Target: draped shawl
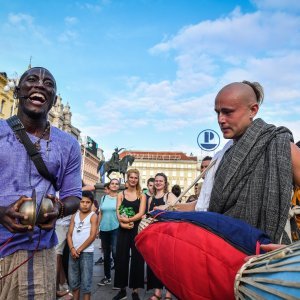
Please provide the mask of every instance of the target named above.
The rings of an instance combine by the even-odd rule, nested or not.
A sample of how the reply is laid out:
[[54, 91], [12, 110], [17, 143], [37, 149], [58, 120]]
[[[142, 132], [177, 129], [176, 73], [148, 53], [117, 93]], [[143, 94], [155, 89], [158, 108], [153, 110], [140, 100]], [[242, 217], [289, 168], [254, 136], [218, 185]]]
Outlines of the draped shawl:
[[[220, 213], [244, 220], [251, 225], [267, 233], [274, 242], [279, 242], [287, 222], [293, 184], [290, 141], [293, 141], [292, 133], [285, 127], [276, 127], [273, 125], [265, 123], [262, 119], [255, 119], [251, 124], [243, 135], [225, 154], [215, 175], [215, 179], [210, 201], [209, 211]], [[287, 235], [284, 235], [283, 242], [289, 242]]]

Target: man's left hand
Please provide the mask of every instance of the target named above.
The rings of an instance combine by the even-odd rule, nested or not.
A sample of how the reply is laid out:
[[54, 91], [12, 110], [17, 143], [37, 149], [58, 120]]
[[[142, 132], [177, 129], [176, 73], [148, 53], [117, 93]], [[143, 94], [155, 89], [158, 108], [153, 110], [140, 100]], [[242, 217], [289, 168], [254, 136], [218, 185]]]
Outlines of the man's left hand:
[[53, 209], [52, 212], [45, 213], [44, 216], [46, 219], [46, 221], [41, 224], [37, 224], [40, 228], [44, 230], [49, 231], [55, 227], [55, 224], [60, 212], [61, 206], [57, 200], [59, 199], [53, 195], [47, 195], [47, 199], [48, 198], [52, 201], [53, 205]]

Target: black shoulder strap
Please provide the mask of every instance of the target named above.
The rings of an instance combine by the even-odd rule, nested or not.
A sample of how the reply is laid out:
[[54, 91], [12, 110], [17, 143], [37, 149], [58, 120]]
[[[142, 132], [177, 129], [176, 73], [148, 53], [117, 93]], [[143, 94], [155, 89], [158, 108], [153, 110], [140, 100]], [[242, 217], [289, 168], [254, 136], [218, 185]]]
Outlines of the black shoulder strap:
[[13, 116], [6, 120], [8, 124], [14, 132], [17, 135], [24, 146], [28, 154], [35, 165], [37, 169], [41, 176], [42, 176], [51, 182], [54, 187], [56, 191], [58, 191], [55, 178], [52, 174], [50, 174], [41, 156], [41, 155], [36, 149], [28, 136], [22, 123], [16, 115]]

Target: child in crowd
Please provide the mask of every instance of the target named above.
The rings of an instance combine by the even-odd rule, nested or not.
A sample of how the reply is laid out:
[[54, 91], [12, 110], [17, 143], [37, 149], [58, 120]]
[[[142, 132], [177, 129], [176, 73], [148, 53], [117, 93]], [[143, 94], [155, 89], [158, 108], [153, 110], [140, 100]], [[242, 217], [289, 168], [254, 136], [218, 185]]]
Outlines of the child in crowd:
[[79, 300], [80, 296], [80, 287], [82, 291], [84, 300], [89, 300], [91, 297], [91, 289], [93, 270], [93, 258], [94, 248], [93, 241], [95, 240], [97, 232], [97, 216], [92, 210], [92, 206], [94, 201], [94, 197], [92, 191], [83, 191], [79, 209], [72, 217], [68, 233], [67, 239], [70, 250], [69, 263], [69, 271], [68, 273], [70, 286], [73, 292], [74, 300]]

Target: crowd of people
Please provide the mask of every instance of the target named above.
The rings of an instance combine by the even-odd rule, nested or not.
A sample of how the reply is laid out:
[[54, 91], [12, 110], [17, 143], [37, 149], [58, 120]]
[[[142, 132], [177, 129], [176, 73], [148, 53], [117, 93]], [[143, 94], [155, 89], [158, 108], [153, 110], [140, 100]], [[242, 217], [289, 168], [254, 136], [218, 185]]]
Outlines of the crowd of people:
[[[291, 132], [286, 128], [268, 124], [256, 116], [263, 99], [263, 89], [259, 84], [246, 81], [231, 83], [220, 90], [215, 99], [215, 108], [218, 122], [224, 138], [230, 141], [213, 157], [204, 158], [200, 169], [204, 171], [212, 160], [214, 164], [207, 172], [202, 186], [196, 183], [194, 193], [185, 203], [178, 203], [177, 199], [181, 192], [178, 186], [169, 191], [167, 176], [162, 171], [147, 181], [147, 191], [143, 193], [140, 183], [140, 175], [138, 169], [130, 169], [127, 174], [127, 188], [120, 191], [119, 180], [113, 178], [106, 186], [106, 194], [100, 199], [94, 199], [93, 187], [83, 186], [81, 179], [81, 154], [78, 142], [68, 134], [48, 124], [48, 113], [56, 100], [56, 82], [52, 74], [45, 68], [37, 67], [28, 70], [22, 75], [13, 95], [18, 101], [18, 115], [10, 120], [0, 120], [0, 163], [1, 169], [0, 178], [3, 186], [0, 197], [0, 299], [79, 299], [81, 294], [84, 300], [90, 300], [94, 261], [94, 240], [98, 234], [101, 240], [104, 260], [104, 275], [98, 285], [112, 284], [118, 291], [113, 300], [127, 299], [127, 287], [132, 289], [131, 296], [133, 300], [139, 299], [139, 289], [145, 287], [145, 262], [135, 246], [134, 240], [138, 232], [138, 224], [146, 212], [158, 209], [170, 209], [174, 211], [210, 211], [240, 219], [268, 234], [274, 244], [290, 243], [299, 237], [299, 217], [292, 218], [291, 211], [299, 210], [300, 156], [299, 144], [294, 144]], [[162, 300], [164, 285], [147, 266], [147, 288], [154, 291], [149, 300]], [[40, 218], [30, 217], [23, 208], [30, 205], [36, 198], [38, 212], [45, 198], [50, 199], [53, 207]], [[65, 244], [69, 247], [67, 272], [62, 266]], [[164, 299], [172, 299], [172, 294], [166, 289]], [[115, 268], [114, 280], [111, 275], [112, 260]], [[291, 227], [290, 219], [296, 220]]]

